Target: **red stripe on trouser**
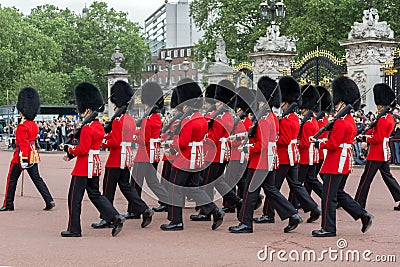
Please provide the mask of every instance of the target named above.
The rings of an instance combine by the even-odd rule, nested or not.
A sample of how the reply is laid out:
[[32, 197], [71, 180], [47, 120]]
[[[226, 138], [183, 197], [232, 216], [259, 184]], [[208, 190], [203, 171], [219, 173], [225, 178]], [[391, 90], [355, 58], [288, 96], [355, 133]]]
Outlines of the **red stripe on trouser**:
[[210, 171], [210, 165], [208, 168], [208, 172], [206, 177], [205, 184], [209, 183], [208, 182]]
[[[174, 178], [174, 181], [172, 185], [172, 195], [171, 202], [173, 203], [171, 203], [174, 207], [174, 185], [176, 185], [176, 179], [178, 171], [176, 170]], [[171, 220], [174, 221], [174, 208], [172, 208], [172, 213]]]
[[10, 180], [11, 173], [14, 165], [14, 163], [12, 163], [11, 162], [10, 167], [8, 174], [6, 185], [6, 187], [4, 199], [3, 206], [6, 207], [7, 203], [6, 204], [6, 199], [8, 195], [8, 191]]
[[68, 208], [70, 209], [69, 212], [70, 213], [69, 216], [69, 222], [68, 229], [70, 232], [72, 221], [72, 207], [74, 196], [74, 192], [76, 181], [76, 176], [73, 176], [74, 181], [73, 184], [71, 195], [70, 207]]
[[111, 170], [109, 169], [107, 169], [107, 175], [105, 181], [106, 181], [106, 185], [104, 189], [103, 195], [106, 195], [107, 193], [109, 178]]
[[367, 179], [368, 175], [370, 171], [370, 168], [372, 164], [372, 163], [370, 160], [367, 172], [364, 178], [364, 181], [363, 181], [359, 191], [359, 193], [360, 194], [356, 195], [357, 200], [356, 198], [357, 203], [358, 202], [361, 196], [361, 193]]
[[249, 187], [247, 189], [245, 200], [243, 204], [242, 218], [241, 222], [242, 221], [244, 221], [244, 216], [246, 208], [246, 205], [248, 198], [249, 191], [251, 187], [253, 180], [252, 180], [254, 176], [255, 172], [255, 169], [250, 179]]
[[331, 184], [332, 175], [330, 175], [328, 186], [328, 190], [326, 198], [325, 210], [324, 215], [324, 225], [323, 229], [326, 230], [326, 223], [327, 223], [326, 219], [327, 215], [328, 201], [330, 192], [330, 188]]
[[267, 215], [269, 208], [270, 201], [270, 197], [268, 195], [268, 199], [265, 200], [265, 204], [263, 205], [265, 205], [265, 209], [263, 211], [263, 215]]

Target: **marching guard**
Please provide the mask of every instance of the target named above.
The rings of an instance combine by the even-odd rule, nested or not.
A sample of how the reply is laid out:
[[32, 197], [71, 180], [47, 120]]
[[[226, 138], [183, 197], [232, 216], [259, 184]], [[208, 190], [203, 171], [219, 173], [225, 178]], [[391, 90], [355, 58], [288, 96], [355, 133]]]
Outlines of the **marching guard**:
[[373, 216], [363, 208], [348, 194], [344, 190], [347, 179], [352, 169], [352, 144], [356, 135], [357, 130], [354, 119], [350, 113], [351, 109], [349, 108], [347, 113], [340, 117], [338, 116], [346, 110], [346, 104], [351, 106], [357, 103], [353, 108], [358, 111], [361, 99], [359, 90], [354, 81], [341, 75], [332, 82], [333, 102], [337, 114], [331, 131], [327, 140], [316, 140], [311, 136], [310, 141], [314, 142], [317, 148], [327, 149], [327, 154], [320, 172], [323, 176], [323, 188], [321, 201], [322, 209], [322, 216], [321, 229], [312, 231], [312, 236], [317, 237], [329, 237], [336, 236], [336, 209], [338, 204], [356, 220], [361, 219], [362, 225], [361, 231], [364, 233], [371, 227]]
[[278, 163], [276, 152], [276, 140], [279, 126], [275, 114], [270, 110], [269, 106], [280, 106], [281, 96], [277, 83], [269, 77], [264, 76], [259, 80], [256, 101], [258, 102], [259, 108], [256, 114], [256, 121], [253, 125], [254, 136], [250, 136], [251, 132], [249, 132], [250, 141], [250, 145], [244, 144], [242, 148], [245, 153], [250, 152], [247, 176], [245, 182], [243, 202], [238, 217], [240, 224], [236, 226], [229, 227], [229, 232], [234, 233], [253, 233], [253, 215], [259, 195], [261, 187], [262, 187], [277, 211], [282, 220], [289, 218], [289, 225], [283, 230], [286, 233], [293, 231], [303, 220], [294, 208], [275, 186], [275, 169]]
[[[131, 115], [125, 113], [133, 94], [133, 89], [127, 82], [120, 80], [115, 82], [111, 89], [111, 96], [110, 100], [115, 106], [114, 110], [118, 116], [114, 117], [111, 122], [111, 131], [107, 130], [102, 146], [104, 148], [108, 148], [110, 151], [105, 167], [105, 172], [103, 182], [103, 194], [112, 204], [114, 200], [117, 183], [124, 197], [133, 205], [133, 212], [136, 214], [141, 214], [143, 221], [140, 227], [144, 228], [151, 223], [153, 212], [140, 197], [137, 192], [130, 183], [130, 169], [133, 165], [133, 161], [134, 157], [131, 145], [136, 128], [136, 124]], [[98, 223], [93, 223], [92, 228], [100, 228], [113, 227], [110, 223], [103, 219]]]
[[[314, 112], [320, 112], [320, 97], [319, 93], [315, 87], [311, 85], [304, 85], [301, 89], [302, 93], [302, 102], [299, 106], [300, 112], [302, 116], [298, 140], [299, 144], [299, 151], [300, 157], [298, 179], [303, 185], [310, 188], [321, 198], [322, 192], [322, 183], [316, 178], [316, 165], [319, 161], [319, 152], [317, 148], [315, 148], [314, 144], [310, 142], [309, 137], [315, 135], [319, 129], [318, 123], [314, 116]], [[297, 201], [292, 191], [289, 192], [289, 201], [296, 207]]]
[[169, 224], [163, 224], [159, 227], [165, 231], [172, 231], [183, 230], [182, 208], [185, 203], [185, 194], [194, 199], [201, 208], [205, 216], [213, 216], [212, 230], [216, 230], [223, 222], [224, 212], [215, 205], [205, 191], [199, 188], [201, 170], [204, 168], [204, 160], [203, 141], [208, 129], [207, 121], [198, 110], [203, 103], [201, 90], [197, 83], [187, 78], [180, 81], [176, 89], [177, 91], [179, 107], [185, 116], [186, 112], [188, 116], [182, 119], [178, 126], [179, 134], [174, 140], [169, 149], [166, 150], [167, 156], [172, 155], [177, 155], [174, 159], [170, 178], [172, 183], [168, 191], [169, 195], [168, 216]]
[[61, 237], [81, 237], [81, 226], [80, 222], [81, 208], [83, 197], [86, 189], [90, 200], [98, 210], [106, 223], [113, 225], [112, 236], [116, 236], [122, 229], [125, 218], [116, 210], [108, 199], [99, 192], [99, 178], [101, 174], [101, 163], [99, 153], [101, 144], [104, 137], [104, 128], [95, 115], [104, 110], [103, 98], [99, 91], [94, 85], [85, 82], [77, 85], [75, 89], [75, 95], [79, 113], [83, 115], [86, 124], [82, 123], [79, 136], [79, 143], [76, 147], [66, 144], [61, 144], [60, 149], [68, 153], [63, 159], [68, 162], [76, 156], [76, 162], [73, 171], [68, 196], [69, 220], [67, 230], [61, 232]]
[[[366, 132], [366, 141], [370, 146], [366, 160], [367, 160], [364, 171], [361, 177], [357, 191], [354, 199], [365, 209], [367, 198], [371, 184], [378, 170], [380, 171], [381, 175], [395, 202], [400, 201], [400, 187], [397, 181], [390, 172], [389, 159], [390, 161], [390, 154], [389, 139], [395, 125], [393, 115], [389, 112], [389, 108], [396, 108], [396, 99], [394, 91], [390, 87], [389, 85], [381, 83], [382, 84], [377, 84], [373, 87], [374, 101], [377, 106], [378, 112], [382, 112], [386, 108], [390, 106], [387, 110], [386, 114], [377, 119], [377, 121], [373, 128]], [[400, 210], [400, 203], [399, 206], [393, 208], [396, 210]]]
[[[157, 169], [160, 158], [161, 140], [160, 136], [162, 125], [161, 116], [160, 118], [159, 110], [163, 108], [164, 104], [163, 97], [163, 93], [160, 85], [154, 82], [146, 82], [141, 89], [141, 101], [145, 106], [145, 117], [141, 120], [140, 127], [136, 131], [135, 137], [133, 141], [138, 144], [137, 152], [134, 161], [134, 165], [132, 171], [132, 178], [131, 180], [140, 197], [141, 196], [143, 183], [145, 178], [148, 186], [154, 193], [162, 203], [167, 203], [168, 198], [168, 194], [164, 187], [161, 184], [157, 176]], [[133, 202], [128, 204], [128, 213], [124, 216], [128, 219], [140, 218], [140, 214], [134, 214]]]
[[[311, 197], [298, 179], [298, 167], [300, 159], [297, 140], [300, 128], [299, 118], [292, 108], [301, 103], [301, 91], [299, 85], [296, 80], [289, 76], [284, 76], [279, 81], [279, 85], [282, 95], [282, 102], [281, 107], [283, 111], [283, 115], [279, 123], [279, 136], [277, 142], [277, 147], [279, 162], [279, 168], [276, 173], [275, 185], [279, 191], [285, 178], [287, 179], [290, 189], [299, 202], [304, 212], [310, 212], [310, 216], [307, 220], [307, 224], [317, 220], [320, 216], [321, 212], [316, 202]], [[273, 205], [268, 205], [268, 219], [271, 220], [274, 218], [274, 209]]]
[[45, 202], [45, 206], [44, 210], [50, 210], [55, 207], [55, 203], [48, 189], [46, 184], [40, 176], [38, 166], [40, 159], [36, 144], [36, 140], [38, 133], [38, 125], [33, 121], [39, 111], [40, 105], [40, 99], [38, 93], [34, 88], [26, 87], [21, 90], [18, 95], [18, 99], [16, 107], [21, 117], [21, 121], [18, 125], [15, 132], [16, 142], [16, 146], [10, 166], [8, 175], [4, 200], [3, 205], [0, 209], [0, 211], [14, 211], [14, 200], [18, 179], [22, 171], [26, 170], [31, 178], [35, 186], [41, 195]]

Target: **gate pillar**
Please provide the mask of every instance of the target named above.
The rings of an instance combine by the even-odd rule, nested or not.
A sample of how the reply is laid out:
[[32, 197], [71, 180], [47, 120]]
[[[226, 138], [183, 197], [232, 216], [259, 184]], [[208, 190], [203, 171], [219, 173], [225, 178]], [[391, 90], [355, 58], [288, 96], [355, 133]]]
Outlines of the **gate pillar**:
[[394, 34], [389, 25], [384, 21], [380, 22], [377, 9], [373, 8], [364, 11], [363, 22], [361, 23], [355, 22], [351, 30], [348, 35], [348, 40], [340, 43], [340, 45], [346, 47], [346, 56], [348, 76], [356, 82], [360, 90], [361, 95], [370, 90], [362, 99], [362, 103], [366, 105], [365, 112], [376, 112], [376, 105], [374, 104], [373, 91], [371, 89], [375, 84], [384, 82], [382, 67], [388, 61], [393, 59], [394, 48], [400, 43], [400, 39], [394, 39]]

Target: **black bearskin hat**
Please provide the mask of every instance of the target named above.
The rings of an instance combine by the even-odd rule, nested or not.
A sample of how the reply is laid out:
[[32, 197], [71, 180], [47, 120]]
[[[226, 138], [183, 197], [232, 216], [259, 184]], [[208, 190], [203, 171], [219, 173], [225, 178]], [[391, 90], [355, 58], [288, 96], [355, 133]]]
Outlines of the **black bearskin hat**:
[[321, 111], [327, 112], [331, 112], [331, 111], [333, 107], [332, 102], [332, 98], [330, 93], [325, 87], [321, 86], [317, 86], [316, 88], [322, 98], [320, 104], [321, 102]]
[[82, 82], [77, 85], [75, 89], [75, 96], [79, 113], [84, 113], [86, 109], [90, 109], [93, 111], [97, 111], [101, 112], [104, 111], [104, 105], [103, 98], [100, 92], [97, 87], [96, 88], [93, 84], [86, 82]]
[[147, 82], [142, 86], [141, 91], [141, 100], [142, 104], [145, 104], [151, 107], [155, 105], [157, 105], [158, 109], [162, 109], [164, 106], [163, 92], [159, 84], [155, 82]]
[[[178, 104], [182, 104], [182, 103], [191, 99], [202, 97], [202, 91], [200, 87], [196, 82], [189, 78], [184, 78], [178, 82], [176, 90], [177, 90], [178, 102]], [[198, 99], [198, 101], [196, 101], [196, 105], [192, 107], [194, 108], [200, 108], [203, 104], [203, 99]], [[189, 106], [190, 105], [195, 102], [190, 102]]]
[[234, 84], [231, 81], [227, 80], [222, 80], [218, 83], [215, 94], [215, 99], [220, 101], [232, 108], [234, 108], [235, 102], [234, 98], [235, 96], [235, 88]]
[[171, 95], [170, 107], [173, 109], [177, 106], [178, 106], [179, 103], [178, 100], [177, 90], [178, 89], [174, 88]]
[[299, 106], [300, 109], [309, 109], [315, 112], [319, 112], [321, 110], [321, 106], [320, 101], [317, 105], [317, 103], [320, 97], [319, 93], [315, 87], [311, 85], [305, 85], [301, 87], [302, 98], [302, 102]]
[[[379, 83], [374, 85], [373, 89], [374, 97], [374, 101], [376, 105], [378, 105], [389, 106], [393, 101], [396, 97], [394, 92], [389, 85], [388, 85], [384, 83]], [[396, 103], [395, 102], [391, 105], [392, 109], [396, 107]]]
[[282, 102], [292, 103], [295, 102], [299, 104], [300, 106], [301, 102], [301, 94], [300, 87], [298, 83], [293, 77], [289, 76], [283, 76], [279, 81], [279, 86], [281, 90], [282, 98]]
[[205, 94], [206, 102], [208, 103], [210, 102], [215, 103], [210, 99], [214, 99], [217, 86], [217, 84], [212, 84], [214, 83], [210, 84], [206, 87]]
[[259, 91], [261, 92], [271, 108], [274, 107], [279, 108], [281, 104], [282, 100], [282, 97], [280, 88], [275, 80], [267, 76], [262, 76], [258, 81], [257, 86]]
[[[252, 90], [246, 87], [238, 87], [237, 89], [237, 93], [235, 101], [235, 108], [239, 108], [244, 111], [248, 110], [250, 105], [254, 104], [255, 98], [254, 90]], [[253, 112], [250, 110], [246, 112]]]
[[[335, 78], [332, 83], [332, 96], [333, 104], [335, 105], [339, 103], [341, 101], [345, 103], [345, 104], [349, 104], [353, 105], [354, 110], [358, 110], [361, 106], [360, 93], [359, 89], [356, 83], [351, 79], [347, 77], [343, 76], [338, 76], [340, 77]], [[357, 103], [353, 103], [357, 101]]]
[[38, 93], [35, 89], [30, 87], [22, 88], [18, 95], [18, 101], [16, 105], [16, 106], [19, 112], [28, 120], [33, 120], [36, 116], [39, 111], [40, 107], [40, 98]]
[[111, 94], [110, 101], [115, 104], [118, 108], [125, 105], [128, 106], [128, 103], [131, 99], [134, 93], [134, 92], [131, 86], [126, 82], [122, 80], [117, 80], [111, 88]]

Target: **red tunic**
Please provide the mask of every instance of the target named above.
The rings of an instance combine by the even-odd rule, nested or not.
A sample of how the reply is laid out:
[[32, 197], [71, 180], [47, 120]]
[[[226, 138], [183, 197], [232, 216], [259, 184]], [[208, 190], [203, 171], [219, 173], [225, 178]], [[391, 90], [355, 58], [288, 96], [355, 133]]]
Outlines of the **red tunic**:
[[370, 144], [370, 148], [368, 153], [367, 160], [382, 161], [387, 161], [390, 159], [390, 155], [389, 138], [393, 130], [395, 125], [394, 120], [392, 114], [388, 113], [388, 114], [382, 117], [378, 120], [376, 124], [370, 131], [365, 134], [369, 135], [373, 135], [365, 140]]
[[[323, 118], [317, 121], [318, 123], [319, 129], [320, 129], [325, 126], [328, 122], [328, 119], [324, 116]], [[320, 135], [318, 139], [319, 140], [326, 138], [328, 138], [329, 132], [330, 131], [326, 131]], [[320, 148], [319, 151], [319, 158], [320, 160], [324, 160], [324, 150]]]
[[[314, 135], [318, 132], [319, 128], [317, 120], [313, 117], [312, 118], [303, 124], [303, 126], [299, 135], [299, 144], [300, 160], [300, 164], [313, 165], [314, 163], [318, 163], [319, 160], [318, 149], [314, 149], [314, 146], [311, 146], [311, 142], [309, 141], [309, 137]], [[313, 158], [310, 161], [310, 153], [312, 153]], [[312, 151], [309, 150], [312, 149]]]
[[269, 153], [269, 146], [276, 143], [276, 137], [275, 116], [272, 112], [259, 119], [257, 128], [254, 137], [250, 139], [252, 146], [249, 147], [250, 154], [249, 157], [249, 164], [248, 168], [253, 169], [266, 170], [270, 170], [274, 160], [275, 156], [275, 150], [271, 147]]
[[[72, 176], [88, 176], [88, 160], [90, 151], [96, 151], [100, 150], [100, 147], [104, 137], [104, 129], [102, 125], [99, 121], [95, 120], [89, 124], [82, 127], [79, 144], [75, 147], [70, 146], [68, 150], [69, 153], [77, 157], [76, 162], [74, 168], [72, 172]], [[94, 155], [95, 160], [93, 165], [93, 169], [92, 176], [101, 176], [101, 164], [99, 156]]]
[[[105, 143], [102, 144], [102, 147], [110, 149], [110, 151], [105, 167], [110, 168], [120, 168], [121, 160], [122, 142], [126, 142], [129, 143], [133, 142], [133, 136], [136, 130], [136, 124], [133, 118], [128, 114], [124, 114], [120, 117], [115, 119], [112, 123], [112, 131], [105, 136]], [[129, 155], [126, 159], [129, 161], [124, 161], [126, 166], [128, 162], [128, 166], [124, 167], [130, 167], [129, 160]], [[129, 147], [130, 152], [133, 151]]]
[[[231, 151], [230, 160], [235, 160], [240, 161], [241, 156], [241, 152], [238, 149], [238, 147], [242, 144], [242, 140], [236, 140], [236, 139], [231, 142]], [[239, 134], [243, 133], [248, 132], [250, 127], [252, 126], [252, 122], [250, 118], [246, 117], [243, 121], [239, 121], [239, 122], [236, 127], [234, 134]]]
[[[171, 147], [175, 149], [178, 153], [173, 162], [173, 167], [186, 170], [190, 170], [192, 146], [191, 147], [192, 142], [202, 142], [208, 130], [208, 125], [206, 119], [199, 112], [195, 112], [190, 118], [186, 118], [182, 121], [181, 126], [178, 137], [171, 146]], [[204, 163], [204, 157], [203, 148], [199, 147], [197, 151], [197, 156], [195, 162], [195, 169], [199, 169], [203, 167]]]
[[27, 120], [23, 120], [17, 127], [15, 131], [16, 141], [16, 148], [14, 151], [13, 157], [11, 162], [15, 164], [21, 163], [21, 158], [27, 159], [29, 164], [38, 163], [40, 162], [39, 156], [36, 145], [36, 140], [38, 133], [38, 128], [37, 124], [33, 121]]
[[[220, 162], [221, 146], [222, 142], [219, 140], [222, 138], [227, 138], [230, 134], [232, 130], [233, 126], [233, 119], [230, 113], [229, 112], [225, 112], [216, 118], [215, 117], [212, 127], [209, 129], [208, 134], [208, 138], [213, 141], [216, 147], [215, 156], [213, 160], [213, 162]], [[230, 149], [229, 144], [229, 142], [226, 143], [227, 147], [227, 153], [228, 155]], [[229, 155], [226, 157], [224, 157], [224, 161], [227, 161], [229, 159]]]
[[[160, 134], [162, 126], [162, 123], [160, 115], [154, 112], [149, 118], [144, 118], [140, 128], [136, 130], [134, 142], [138, 143], [138, 148], [136, 156], [134, 162], [150, 162], [150, 139], [156, 139], [160, 138]], [[154, 162], [159, 162], [160, 158], [159, 157], [160, 155], [156, 153], [154, 158]]]
[[[290, 164], [288, 149], [288, 146], [292, 143], [296, 142], [299, 133], [300, 125], [298, 116], [293, 112], [288, 115], [289, 116], [284, 117], [280, 120], [279, 127], [279, 137], [277, 143], [278, 154], [279, 160], [279, 164]], [[293, 164], [299, 163], [299, 155], [298, 151], [297, 144], [292, 144], [293, 156]]]
[[[342, 118], [336, 120], [330, 133], [328, 140], [324, 143], [320, 143], [320, 148], [324, 149], [325, 147], [327, 150], [327, 155], [325, 160], [321, 168], [320, 173], [331, 174], [347, 174], [351, 172], [352, 168], [352, 144], [357, 132], [357, 128], [353, 117], [349, 113]], [[343, 168], [340, 172], [340, 164], [342, 162]], [[341, 161], [341, 154], [343, 156]]]

